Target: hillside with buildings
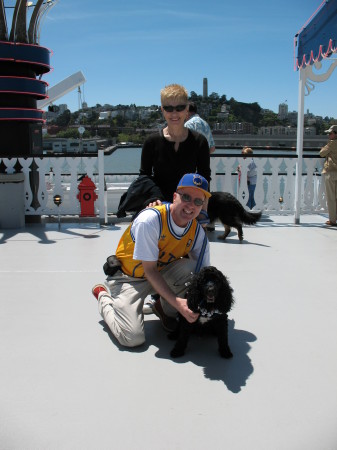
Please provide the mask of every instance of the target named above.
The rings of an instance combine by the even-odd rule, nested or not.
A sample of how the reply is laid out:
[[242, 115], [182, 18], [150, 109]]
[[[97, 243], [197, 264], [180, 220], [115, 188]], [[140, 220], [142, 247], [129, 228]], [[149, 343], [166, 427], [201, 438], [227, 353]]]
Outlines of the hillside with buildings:
[[[277, 112], [262, 108], [257, 102], [251, 103], [238, 102], [233, 98], [227, 99], [226, 95], [220, 95], [215, 93], [199, 95], [192, 91], [189, 99], [197, 104], [199, 115], [209, 123], [213, 132], [216, 145], [223, 145], [240, 146], [244, 141], [244, 145], [252, 145], [252, 141], [259, 145], [276, 145], [293, 147], [296, 143], [297, 125], [297, 111], [288, 111], [288, 106], [286, 102], [280, 103]], [[90, 107], [83, 101], [79, 110], [71, 113], [65, 104], [49, 106], [48, 110], [44, 114], [46, 122], [44, 129], [44, 136], [45, 140], [52, 137], [64, 138], [102, 139], [110, 144], [125, 142], [131, 142], [137, 144], [142, 144], [148, 134], [153, 132], [165, 126], [159, 104], [150, 106], [97, 104]], [[315, 146], [320, 144], [320, 137], [330, 125], [335, 122], [334, 118], [317, 116], [307, 111], [304, 117], [304, 139], [312, 141], [306, 145]]]

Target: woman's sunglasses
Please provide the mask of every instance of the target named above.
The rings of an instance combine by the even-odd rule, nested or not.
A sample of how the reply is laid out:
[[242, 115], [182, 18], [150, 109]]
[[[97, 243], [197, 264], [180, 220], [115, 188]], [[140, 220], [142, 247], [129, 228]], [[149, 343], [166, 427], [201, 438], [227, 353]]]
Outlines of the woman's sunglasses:
[[165, 106], [162, 106], [165, 111], [168, 112], [172, 112], [174, 111], [181, 112], [186, 109], [187, 105], [185, 104], [180, 104], [182, 105], [173, 106], [169, 105]]
[[183, 202], [192, 202], [193, 200], [194, 205], [198, 207], [202, 206], [204, 204], [204, 200], [203, 200], [199, 198], [194, 198], [192, 201], [192, 197], [188, 194], [184, 193], [181, 193], [177, 192], [177, 194], [179, 194]]

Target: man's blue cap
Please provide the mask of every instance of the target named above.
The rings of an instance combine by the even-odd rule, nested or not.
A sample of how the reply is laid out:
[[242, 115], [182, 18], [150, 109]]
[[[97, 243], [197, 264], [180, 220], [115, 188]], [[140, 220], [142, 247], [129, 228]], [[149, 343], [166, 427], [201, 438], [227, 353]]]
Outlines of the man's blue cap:
[[195, 188], [203, 192], [203, 193], [206, 197], [207, 198], [211, 197], [210, 191], [209, 193], [208, 190], [208, 183], [206, 179], [202, 176], [196, 173], [188, 173], [190, 174], [185, 174], [181, 179], [178, 184], [177, 189], [189, 187]]

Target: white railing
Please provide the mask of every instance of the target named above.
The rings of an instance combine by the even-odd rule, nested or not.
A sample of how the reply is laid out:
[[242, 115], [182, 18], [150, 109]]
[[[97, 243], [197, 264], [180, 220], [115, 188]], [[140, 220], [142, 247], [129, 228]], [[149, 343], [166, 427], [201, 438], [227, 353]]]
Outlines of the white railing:
[[[255, 156], [254, 161], [257, 167], [257, 183], [254, 195], [256, 205], [254, 209], [262, 210], [266, 212], [281, 214], [294, 213], [295, 205], [295, 200], [296, 158], [277, 157], [268, 157], [256, 158]], [[246, 205], [248, 198], [247, 173], [247, 167], [251, 160], [242, 158], [230, 157], [218, 157], [211, 159], [211, 166], [212, 174], [211, 190], [229, 192], [236, 196], [243, 205]], [[327, 208], [325, 194], [324, 179], [321, 175], [322, 167], [324, 160], [321, 158], [303, 158], [303, 167], [301, 197], [301, 212], [308, 213], [326, 212]], [[241, 167], [241, 181], [239, 186], [236, 169], [239, 164]]]
[[[116, 214], [121, 195], [126, 191], [131, 181], [138, 176], [134, 174], [124, 175], [104, 174], [104, 152], [99, 150], [98, 157], [52, 157], [46, 156], [42, 158], [0, 158], [7, 174], [14, 173], [18, 162], [22, 168], [21, 170], [25, 175], [25, 215], [80, 215], [81, 208], [77, 195], [81, 176], [87, 174], [95, 184], [97, 188], [98, 199], [95, 203], [95, 214], [103, 221], [107, 219], [107, 214]], [[296, 158], [277, 157], [253, 157], [257, 167], [257, 184], [255, 192], [256, 209], [262, 210], [266, 213], [281, 214], [289, 214], [294, 213], [295, 193], [295, 172]], [[246, 205], [248, 198], [248, 189], [246, 179], [248, 160], [240, 157], [230, 157], [212, 156], [211, 161], [212, 176], [211, 189], [229, 192], [236, 196], [242, 204]], [[327, 212], [324, 184], [324, 178], [320, 176], [323, 160], [319, 158], [304, 158], [303, 163], [301, 206], [301, 213]], [[61, 195], [63, 201], [59, 207], [55, 205], [53, 199], [55, 195]], [[239, 187], [236, 169], [239, 163], [241, 167], [241, 181]]]

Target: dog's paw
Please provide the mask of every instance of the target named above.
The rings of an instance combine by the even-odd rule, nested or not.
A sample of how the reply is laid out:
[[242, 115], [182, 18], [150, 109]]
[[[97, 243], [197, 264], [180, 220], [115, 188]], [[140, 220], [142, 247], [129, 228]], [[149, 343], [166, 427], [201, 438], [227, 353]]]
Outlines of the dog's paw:
[[175, 347], [171, 350], [170, 354], [172, 358], [177, 358], [182, 356], [186, 353], [185, 352], [184, 350], [180, 348]]
[[227, 348], [219, 348], [219, 352], [221, 357], [228, 359], [232, 358], [233, 356], [233, 355], [229, 347], [225, 347]]

